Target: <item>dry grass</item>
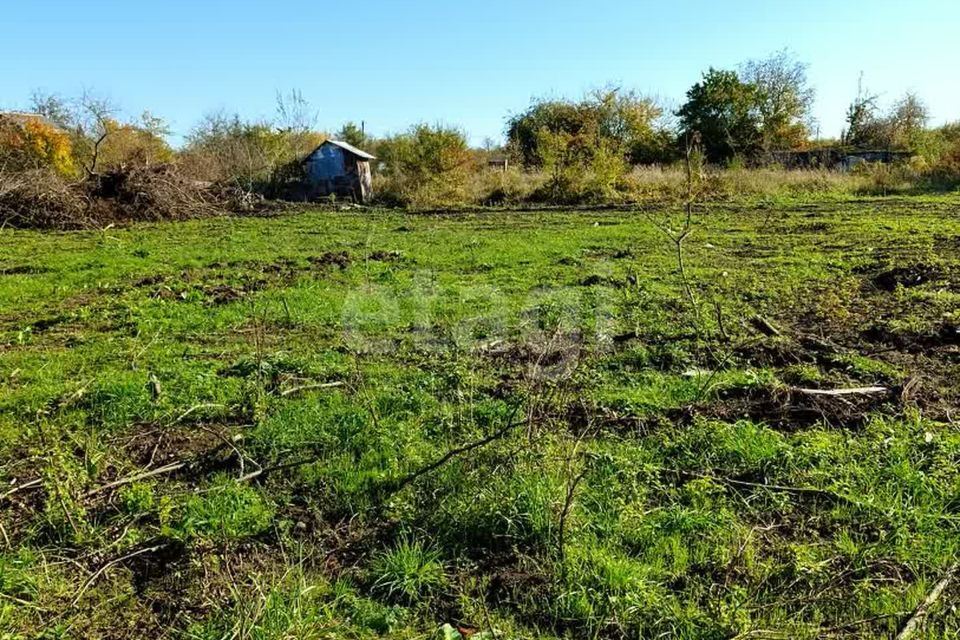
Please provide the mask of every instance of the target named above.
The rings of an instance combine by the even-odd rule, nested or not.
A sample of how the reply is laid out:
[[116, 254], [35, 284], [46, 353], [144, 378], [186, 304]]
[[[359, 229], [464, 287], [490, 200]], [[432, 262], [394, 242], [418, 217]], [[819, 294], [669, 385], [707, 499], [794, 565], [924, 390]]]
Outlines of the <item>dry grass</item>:
[[[569, 174], [561, 189], [552, 189], [551, 176], [541, 171], [528, 171], [512, 167], [504, 171], [484, 168], [471, 173], [452, 184], [440, 180], [412, 188], [399, 177], [376, 179], [375, 191], [381, 204], [414, 208], [428, 208], [488, 206], [507, 207], [528, 204], [623, 204], [682, 200], [686, 188], [683, 168], [679, 165], [663, 166], [637, 166], [609, 183], [609, 177], [598, 176], [589, 168]], [[700, 197], [705, 200], [730, 201], [765, 199], [826, 198], [914, 193], [949, 190], [955, 183], [931, 180], [931, 174], [911, 165], [894, 166], [877, 165], [846, 172], [822, 170], [789, 170], [781, 168], [708, 168], [700, 185]]]

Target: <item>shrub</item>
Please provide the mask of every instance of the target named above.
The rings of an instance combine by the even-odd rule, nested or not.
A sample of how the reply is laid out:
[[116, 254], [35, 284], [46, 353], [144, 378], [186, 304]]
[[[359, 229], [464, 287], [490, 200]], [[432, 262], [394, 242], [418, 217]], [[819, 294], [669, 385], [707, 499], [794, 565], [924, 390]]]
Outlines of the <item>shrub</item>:
[[115, 170], [130, 166], [145, 166], [168, 163], [174, 159], [173, 151], [163, 136], [168, 132], [161, 121], [146, 113], [140, 123], [126, 123], [113, 119], [106, 119], [104, 123], [106, 137], [104, 139], [99, 155], [98, 168], [109, 170]]
[[544, 180], [543, 174], [538, 172], [526, 172], [514, 167], [505, 170], [485, 169], [472, 174], [468, 189], [470, 194], [469, 200], [474, 204], [490, 206], [498, 206], [522, 203], [529, 198], [531, 193], [542, 187]]
[[381, 140], [377, 146], [379, 180], [377, 190], [383, 202], [420, 207], [463, 204], [466, 200], [466, 187], [474, 165], [474, 159], [468, 147], [464, 133], [456, 129], [440, 125], [434, 126], [422, 124], [413, 127], [407, 132]]
[[62, 176], [75, 176], [78, 169], [73, 157], [71, 140], [69, 135], [38, 117], [30, 117], [19, 123], [7, 118], [0, 118], [0, 163], [6, 171], [18, 171], [48, 169]]
[[236, 115], [213, 114], [208, 116], [189, 134], [187, 146], [181, 156], [181, 162], [186, 173], [200, 180], [228, 184], [263, 193], [274, 194], [290, 176], [291, 163], [297, 163], [326, 139], [326, 135], [315, 131], [281, 129], [266, 121], [254, 122], [243, 121]]
[[511, 118], [506, 126], [510, 146], [521, 163], [528, 168], [543, 168], [549, 163], [557, 142], [552, 136], [562, 139], [569, 155], [570, 164], [589, 165], [598, 149], [635, 162], [651, 159], [662, 160], [670, 156], [673, 148], [673, 137], [660, 120], [663, 111], [656, 101], [635, 92], [606, 89], [592, 92], [580, 100], [535, 100], [527, 110]]

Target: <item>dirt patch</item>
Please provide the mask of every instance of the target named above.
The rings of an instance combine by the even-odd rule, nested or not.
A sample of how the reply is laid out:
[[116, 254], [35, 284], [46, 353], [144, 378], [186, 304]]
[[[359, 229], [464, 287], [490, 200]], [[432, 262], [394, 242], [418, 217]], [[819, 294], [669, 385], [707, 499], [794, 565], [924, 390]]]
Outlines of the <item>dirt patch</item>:
[[523, 370], [525, 376], [530, 379], [542, 379], [563, 377], [573, 371], [582, 356], [583, 336], [578, 330], [564, 335], [556, 335], [541, 341], [537, 340], [529, 340], [522, 343], [502, 341], [495, 341], [479, 347], [477, 353], [505, 365]]
[[775, 367], [785, 367], [804, 363], [813, 364], [817, 360], [816, 355], [793, 340], [788, 338], [774, 338], [737, 345], [736, 354], [741, 361], [752, 366]]
[[405, 258], [401, 252], [397, 251], [391, 251], [379, 250], [373, 252], [368, 255], [368, 259], [373, 261], [388, 262], [398, 262], [405, 261]]
[[62, 324], [68, 320], [67, 316], [59, 315], [38, 320], [31, 324], [32, 330], [36, 333], [44, 332], [58, 325]]
[[887, 393], [876, 393], [838, 396], [816, 395], [790, 389], [779, 389], [762, 387], [721, 391], [718, 400], [708, 405], [695, 408], [697, 414], [719, 419], [732, 421], [745, 418], [755, 422], [762, 422], [784, 431], [794, 431], [824, 423], [836, 428], [856, 428], [863, 425], [868, 419], [870, 414], [886, 407], [896, 407], [898, 395], [896, 388]]
[[[179, 600], [178, 595], [182, 593], [190, 581], [190, 551], [186, 544], [179, 540], [165, 539], [146, 543], [140, 546], [145, 549], [157, 548], [146, 553], [141, 553], [125, 561], [123, 565], [131, 571], [134, 588], [138, 596], [146, 597], [154, 611], [162, 616], [175, 613], [175, 608]], [[166, 605], [172, 605], [169, 609]]]
[[0, 267], [0, 275], [34, 275], [48, 273], [52, 270], [48, 268], [34, 265], [16, 265], [18, 266], [6, 267]]
[[831, 223], [823, 222], [813, 222], [811, 223], [803, 224], [796, 227], [796, 231], [804, 233], [824, 233], [830, 231], [832, 227]]
[[533, 593], [544, 592], [549, 586], [549, 579], [547, 574], [506, 567], [493, 573], [489, 585], [487, 596], [490, 601], [501, 606], [509, 605], [525, 598]]
[[914, 265], [897, 267], [885, 270], [874, 276], [870, 281], [874, 286], [883, 291], [892, 292], [899, 286], [909, 288], [923, 285], [938, 278], [943, 274], [939, 268], [924, 264], [916, 264]]
[[[626, 248], [607, 247], [599, 246], [587, 247], [583, 252], [584, 257], [598, 259], [612, 259], [616, 260], [630, 258], [634, 257], [633, 250]], [[579, 262], [575, 262], [572, 264], [579, 264]]]
[[960, 346], [960, 324], [948, 322], [940, 322], [925, 329], [911, 330], [893, 330], [881, 323], [876, 323], [868, 327], [860, 333], [860, 337], [867, 342], [889, 346], [901, 351], [912, 353], [934, 349], [947, 349], [951, 351], [956, 351], [956, 347]]
[[183, 468], [164, 476], [164, 478], [186, 481], [191, 484], [216, 472], [237, 469], [238, 462], [235, 448], [239, 449], [242, 443], [234, 438], [233, 429], [228, 425], [197, 422], [167, 427], [146, 424], [138, 426], [120, 442], [121, 449], [134, 467], [140, 469], [150, 469], [181, 461], [186, 463]]
[[180, 272], [179, 277], [165, 274], [156, 274], [141, 278], [133, 283], [133, 287], [153, 289], [149, 297], [167, 300], [196, 300], [199, 296], [206, 304], [219, 305], [232, 303], [271, 286], [282, 286], [290, 284], [303, 274], [313, 269], [292, 258], [280, 258], [271, 262], [255, 261], [236, 261], [228, 263], [213, 262], [204, 267], [187, 269]]
[[606, 283], [606, 280], [604, 277], [594, 274], [585, 278], [580, 282], [581, 286], [594, 286]]
[[209, 303], [216, 305], [228, 304], [242, 299], [249, 293], [253, 291], [257, 291], [263, 288], [262, 284], [257, 283], [250, 287], [242, 286], [218, 285], [203, 288], [203, 292]]
[[164, 283], [168, 277], [163, 274], [155, 274], [137, 280], [134, 284], [135, 287], [140, 288], [153, 286]]
[[351, 258], [347, 251], [342, 251], [338, 252], [327, 252], [318, 256], [312, 256], [307, 258], [308, 262], [315, 267], [321, 268], [333, 266], [341, 269], [345, 269], [351, 264]]
[[602, 285], [613, 286], [620, 286], [620, 283], [613, 279], [595, 274], [593, 274], [581, 280], [580, 285], [585, 287], [589, 287]]

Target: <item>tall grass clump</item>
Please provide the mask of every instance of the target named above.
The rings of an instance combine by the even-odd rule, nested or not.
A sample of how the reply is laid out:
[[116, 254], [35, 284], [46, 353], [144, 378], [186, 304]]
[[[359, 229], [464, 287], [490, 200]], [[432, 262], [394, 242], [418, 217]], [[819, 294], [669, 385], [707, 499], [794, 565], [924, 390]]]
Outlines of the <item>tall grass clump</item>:
[[446, 584], [445, 569], [438, 551], [428, 547], [418, 540], [403, 538], [395, 547], [380, 552], [374, 557], [370, 569], [373, 592], [394, 600], [409, 603], [428, 598], [441, 590]]

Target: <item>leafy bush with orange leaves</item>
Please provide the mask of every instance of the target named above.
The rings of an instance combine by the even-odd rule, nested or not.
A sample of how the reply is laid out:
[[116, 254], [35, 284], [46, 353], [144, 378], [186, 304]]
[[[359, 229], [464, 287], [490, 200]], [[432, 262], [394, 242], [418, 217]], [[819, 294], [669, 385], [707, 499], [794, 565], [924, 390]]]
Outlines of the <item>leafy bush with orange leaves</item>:
[[63, 176], [75, 176], [79, 170], [74, 158], [70, 135], [38, 117], [25, 117], [16, 119], [0, 116], [0, 166], [9, 170], [24, 170], [48, 168]]

